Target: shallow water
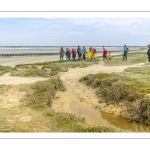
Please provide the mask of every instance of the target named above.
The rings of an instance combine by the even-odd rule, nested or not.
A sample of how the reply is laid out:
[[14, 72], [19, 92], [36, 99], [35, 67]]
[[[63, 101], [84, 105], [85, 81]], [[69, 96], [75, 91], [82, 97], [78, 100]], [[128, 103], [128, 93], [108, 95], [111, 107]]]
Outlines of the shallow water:
[[[17, 54], [22, 53], [20, 54], [33, 53], [58, 53], [60, 51], [61, 45], [60, 47], [58, 46], [54, 47], [48, 46], [47, 47], [41, 46], [37, 47], [39, 46], [33, 47], [20, 47], [22, 46], [18, 47], [13, 46], [11, 47], [0, 47], [0, 54]], [[125, 47], [121, 46], [117, 47], [111, 46], [107, 47], [104, 47], [109, 51], [123, 51], [123, 48]], [[103, 51], [103, 47], [101, 46], [94, 46], [94, 48], [98, 51], [96, 52], [101, 52]], [[142, 47], [136, 46], [138, 47], [133, 46], [128, 48], [131, 50], [138, 50]], [[71, 50], [72, 48], [76, 48], [77, 50], [77, 46], [68, 46], [63, 47], [65, 51], [67, 47], [68, 48]], [[85, 45], [86, 50], [88, 51], [90, 47], [88, 46], [87, 48]], [[83, 48], [82, 45], [81, 48]]]
[[130, 120], [121, 116], [116, 115], [104, 112], [100, 112], [103, 119], [107, 120], [110, 124], [114, 125], [114, 126], [124, 130], [126, 130], [130, 132], [150, 132], [150, 126], [148, 126], [141, 124], [129, 121]]

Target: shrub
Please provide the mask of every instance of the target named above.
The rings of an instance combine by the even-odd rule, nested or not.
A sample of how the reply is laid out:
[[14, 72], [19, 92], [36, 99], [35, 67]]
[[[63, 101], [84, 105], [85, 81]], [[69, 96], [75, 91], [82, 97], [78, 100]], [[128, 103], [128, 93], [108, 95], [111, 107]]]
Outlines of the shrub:
[[6, 66], [0, 66], [0, 76], [8, 72], [13, 72], [11, 71], [17, 70], [15, 68]]
[[50, 107], [51, 107], [52, 101], [55, 97], [55, 94], [57, 90], [65, 91], [66, 89], [61, 80], [56, 78], [54, 79], [50, 79], [45, 81], [41, 81], [34, 84], [29, 88], [31, 88], [30, 93], [29, 92], [26, 96], [26, 100], [25, 98], [26, 104], [27, 106], [31, 106], [38, 109], [39, 108], [44, 108], [44, 105]]

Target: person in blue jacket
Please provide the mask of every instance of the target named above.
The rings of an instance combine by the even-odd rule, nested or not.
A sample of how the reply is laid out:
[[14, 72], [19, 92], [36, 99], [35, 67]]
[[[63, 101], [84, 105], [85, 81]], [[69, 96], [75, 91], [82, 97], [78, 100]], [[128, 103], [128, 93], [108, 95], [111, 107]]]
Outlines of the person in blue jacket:
[[123, 57], [123, 61], [126, 60], [127, 62], [127, 54], [129, 50], [127, 46], [125, 44], [124, 46], [124, 52]]
[[150, 62], [150, 46], [147, 52], [148, 58], [149, 63]]

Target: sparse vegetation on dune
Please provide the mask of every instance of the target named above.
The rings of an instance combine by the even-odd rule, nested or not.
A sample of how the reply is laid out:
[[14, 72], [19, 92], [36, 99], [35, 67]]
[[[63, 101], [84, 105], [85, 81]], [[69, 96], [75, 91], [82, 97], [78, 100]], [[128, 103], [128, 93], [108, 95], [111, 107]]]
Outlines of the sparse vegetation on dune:
[[26, 69], [20, 70], [16, 70], [12, 71], [10, 75], [13, 76], [30, 77], [44, 77], [48, 78], [52, 76], [49, 74], [49, 73], [42, 69], [34, 68], [28, 68]]
[[50, 106], [48, 107], [50, 107], [52, 103], [52, 101], [55, 97], [55, 94], [57, 90], [63, 91], [67, 90], [66, 89], [61, 80], [57, 78], [52, 78], [54, 79], [50, 79], [45, 81], [40, 81], [36, 83], [29, 87], [30, 91], [26, 96], [26, 100], [25, 98], [26, 104], [27, 106], [31, 106], [35, 108], [42, 107]]
[[130, 53], [129, 51], [128, 56], [128, 60], [126, 61], [122, 61], [123, 55], [117, 55], [116, 58], [113, 56], [112, 60], [108, 61], [105, 61], [105, 65], [108, 66], [113, 66], [128, 65], [132, 65], [140, 63], [146, 63], [147, 61], [147, 56], [146, 52], [144, 52]]
[[17, 70], [15, 68], [7, 66], [1, 66], [0, 64], [0, 76], [8, 72], [13, 72], [11, 71]]
[[76, 62], [68, 61], [64, 61], [63, 63], [58, 61], [48, 62], [41, 63], [29, 64], [24, 64], [16, 65], [15, 68], [19, 69], [23, 69], [18, 71], [18, 70], [13, 72], [11, 75], [28, 76], [40, 76], [47, 77], [56, 75], [60, 72], [67, 72], [69, 68], [78, 68], [76, 67], [82, 68], [92, 65], [98, 62], [99, 60], [99, 58], [96, 62], [82, 61], [80, 61], [76, 60]]
[[[17, 65], [15, 68], [7, 67], [2, 67], [2, 74], [7, 72], [11, 72], [11, 75], [18, 76], [37, 77], [37, 76], [50, 78], [51, 79], [30, 84], [19, 85], [11, 86], [0, 86], [1, 94], [5, 94], [5, 92], [9, 92], [9, 89], [18, 88], [20, 92], [26, 92], [25, 96], [19, 101], [21, 103], [17, 107], [7, 108], [0, 108], [1, 114], [3, 117], [2, 122], [10, 125], [8, 130], [0, 130], [2, 132], [124, 132], [124, 131], [114, 128], [103, 126], [90, 126], [84, 123], [81, 118], [76, 118], [73, 114], [65, 113], [57, 113], [52, 110], [51, 106], [56, 97], [56, 93], [58, 90], [65, 91], [66, 89], [61, 80], [55, 76], [60, 72], [66, 72], [69, 68], [84, 67], [95, 64], [95, 62], [81, 61], [83, 62], [71, 62], [65, 61], [62, 63], [55, 61], [53, 62], [49, 62], [30, 64]], [[84, 82], [87, 86], [90, 86], [96, 89], [96, 93], [100, 100], [105, 103], [109, 105], [110, 104], [117, 106], [121, 101], [126, 106], [129, 118], [134, 121], [143, 123], [150, 124], [150, 95], [149, 97], [150, 89], [150, 85], [149, 68], [148, 64], [144, 64], [143, 66], [130, 68], [121, 73], [114, 73], [108, 74], [106, 73], [90, 74], [82, 78], [78, 81]], [[126, 65], [130, 65], [140, 63], [147, 63], [147, 57], [145, 53], [128, 53], [128, 61], [122, 61], [122, 55], [119, 56], [109, 61], [104, 62], [106, 66]], [[23, 116], [27, 116], [27, 115], [31, 117], [31, 120], [24, 122], [19, 119]]]
[[101, 100], [109, 105], [110, 104], [116, 105], [120, 103], [121, 101], [127, 108], [128, 116], [131, 120], [140, 122], [148, 124], [150, 124], [150, 117], [149, 119], [150, 109], [149, 105], [150, 97], [149, 98], [150, 89], [149, 66], [144, 66], [142, 67], [131, 67], [126, 69], [125, 72], [121, 73], [122, 74], [116, 73], [109, 74], [103, 73], [101, 73], [93, 75], [91, 74], [81, 78], [81, 79], [78, 81], [83, 82], [88, 86], [92, 86], [90, 87], [96, 88], [96, 93], [97, 95]]
[[[66, 113], [60, 112], [62, 113], [57, 113], [52, 110], [51, 105], [52, 102], [55, 98], [55, 94], [57, 90], [61, 90], [62, 91], [66, 90], [61, 80], [56, 78], [52, 78], [54, 79], [51, 79], [34, 83], [30, 84], [20, 85], [11, 86], [13, 87], [8, 86], [10, 90], [10, 88], [14, 88], [19, 89], [19, 92], [26, 92], [26, 95], [20, 100], [20, 104], [18, 107], [6, 108], [0, 108], [1, 114], [3, 117], [3, 124], [6, 125], [5, 128], [0, 128], [0, 132], [121, 132], [122, 130], [116, 128], [112, 128], [105, 126], [90, 126], [84, 123], [81, 118], [77, 118], [72, 114]], [[2, 87], [2, 88], [6, 89], [6, 87]], [[26, 118], [28, 119], [30, 120], [26, 121]]]

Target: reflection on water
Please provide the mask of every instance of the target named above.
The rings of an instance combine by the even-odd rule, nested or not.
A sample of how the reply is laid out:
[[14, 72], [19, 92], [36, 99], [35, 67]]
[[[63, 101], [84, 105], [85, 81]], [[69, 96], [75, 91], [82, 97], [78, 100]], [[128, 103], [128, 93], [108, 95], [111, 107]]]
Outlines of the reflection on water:
[[102, 118], [107, 120], [110, 123], [115, 126], [119, 128], [124, 130], [128, 130], [130, 132], [150, 132], [150, 126], [147, 126], [142, 124], [129, 121], [128, 119], [121, 116], [116, 115], [108, 113], [102, 112], [101, 113]]

